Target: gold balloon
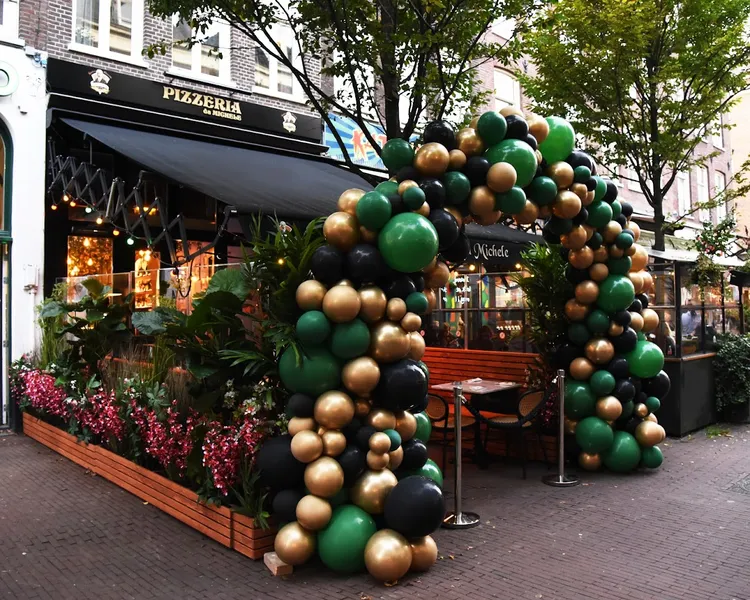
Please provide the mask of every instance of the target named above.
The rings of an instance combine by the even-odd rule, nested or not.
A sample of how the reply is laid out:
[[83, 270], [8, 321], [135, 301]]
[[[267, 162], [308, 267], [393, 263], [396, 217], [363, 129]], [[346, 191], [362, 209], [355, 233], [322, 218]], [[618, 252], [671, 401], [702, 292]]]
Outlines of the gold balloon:
[[317, 429], [317, 435], [322, 436], [328, 429], [322, 426], [319, 426]]
[[456, 136], [457, 148], [464, 153], [467, 158], [476, 155], [481, 155], [484, 151], [484, 144], [479, 136], [473, 128], [470, 127], [459, 130]]
[[596, 416], [606, 421], [613, 421], [620, 417], [622, 413], [622, 404], [615, 396], [605, 396], [596, 401]]
[[622, 226], [616, 221], [612, 220], [605, 225], [604, 230], [602, 234], [604, 239], [608, 243], [613, 243], [615, 239], [622, 231]]
[[294, 566], [303, 564], [312, 557], [315, 551], [316, 541], [316, 536], [311, 532], [302, 527], [296, 520], [283, 526], [278, 532], [274, 541], [274, 550], [280, 559], [287, 564]]
[[374, 244], [377, 240], [378, 234], [377, 232], [371, 231], [360, 225], [360, 241], [364, 243]]
[[557, 194], [552, 209], [554, 215], [560, 218], [568, 219], [572, 219], [580, 212], [581, 206], [581, 200], [572, 192], [564, 190]]
[[614, 245], [612, 245], [609, 249], [609, 256], [613, 258], [620, 258], [624, 256], [625, 252], [625, 251], [619, 248]]
[[632, 283], [636, 294], [641, 293], [644, 287], [644, 280], [640, 272], [629, 272], [628, 276]]
[[410, 570], [414, 572], [424, 572], [430, 569], [436, 563], [438, 556], [438, 548], [433, 538], [429, 535], [412, 541], [410, 544], [412, 555], [412, 560]]
[[376, 361], [372, 358], [363, 356], [354, 359], [346, 363], [342, 371], [342, 380], [346, 389], [358, 396], [369, 394], [378, 384], [380, 376], [380, 370]]
[[426, 350], [426, 345], [424, 339], [418, 331], [415, 331], [408, 334], [410, 342], [410, 347], [408, 355], [411, 360], [420, 361], [424, 355]]
[[298, 285], [295, 295], [296, 301], [298, 305], [303, 311], [314, 310], [320, 310], [322, 306], [324, 298], [327, 292], [327, 288], [321, 282], [314, 280], [307, 280]]
[[449, 152], [449, 168], [452, 170], [459, 170], [463, 168], [467, 161], [467, 157], [464, 152], [458, 149], [454, 149]]
[[332, 430], [327, 430], [321, 437], [323, 444], [323, 453], [327, 456], [335, 457], [341, 454], [344, 450], [346, 448], [347, 442], [345, 435], [340, 431]]
[[646, 268], [649, 259], [647, 250], [642, 246], [638, 244], [631, 246], [636, 248], [635, 254], [631, 258], [632, 263], [631, 265], [630, 272], [637, 272], [642, 270]]
[[594, 282], [589, 279], [578, 284], [575, 289], [575, 299], [582, 304], [587, 304], [585, 305], [593, 304], [597, 300], [599, 293], [599, 286]]
[[339, 286], [354, 287], [353, 282], [347, 279], [343, 279], [341, 280], [335, 284], [335, 286]]
[[296, 507], [296, 514], [297, 522], [308, 531], [317, 531], [324, 528], [330, 521], [332, 514], [332, 508], [329, 502], [322, 498], [310, 494], [303, 497], [298, 503]]
[[324, 445], [320, 435], [313, 431], [303, 430], [294, 435], [291, 442], [291, 451], [293, 456], [299, 461], [303, 463], [309, 463], [320, 457], [323, 453]]
[[341, 465], [332, 457], [324, 456], [307, 465], [304, 474], [304, 483], [311, 494], [325, 498], [330, 498], [340, 491], [343, 486], [344, 480], [344, 474]]
[[594, 252], [589, 246], [584, 246], [577, 250], [572, 250], [568, 256], [568, 260], [572, 266], [578, 269], [586, 269], [592, 265], [594, 258]]
[[609, 256], [606, 246], [601, 246], [594, 251], [594, 262], [599, 263], [603, 263], [608, 260]]
[[[647, 420], [656, 423], [658, 423], [658, 420], [655, 414], [654, 413], [650, 413], [644, 418]], [[665, 436], [666, 438], [666, 433]]]
[[379, 287], [373, 286], [369, 286], [359, 289], [360, 306], [359, 317], [367, 323], [371, 324], [381, 320], [385, 314], [387, 303], [387, 298], [384, 292]]
[[608, 363], [614, 356], [615, 350], [612, 344], [608, 339], [598, 338], [589, 341], [585, 347], [585, 353], [587, 358], [595, 364], [600, 365]]
[[425, 272], [425, 284], [426, 288], [442, 288], [448, 283], [450, 276], [450, 271], [445, 263], [441, 262], [436, 262], [435, 266], [430, 270]]
[[396, 428], [396, 418], [393, 412], [389, 410], [381, 408], [376, 408], [370, 412], [367, 419], [367, 423], [379, 431]]
[[538, 149], [534, 152], [536, 157], [537, 163], [537, 165], [540, 165], [544, 159], [542, 154]]
[[635, 332], [639, 332], [643, 329], [644, 325], [644, 320], [641, 314], [636, 312], [630, 312], [631, 318], [630, 326]]
[[535, 203], [527, 199], [524, 207], [521, 212], [514, 216], [516, 223], [522, 225], [529, 225], [535, 222], [539, 215], [539, 209]]
[[517, 179], [517, 174], [515, 169], [510, 163], [504, 162], [499, 162], [492, 165], [487, 173], [486, 179], [488, 187], [495, 192], [501, 193], [509, 191], [516, 183]]
[[472, 116], [469, 127], [472, 129], [476, 130], [480, 116], [478, 115], [473, 117]]
[[[568, 234], [564, 234], [560, 236], [562, 246], [572, 250], [581, 250], [585, 246], [587, 239], [587, 231], [581, 226], [574, 226]], [[593, 263], [593, 251], [591, 251], [591, 259]]]
[[406, 190], [415, 187], [419, 187], [419, 185], [416, 181], [408, 179], [401, 182], [398, 186], [398, 191], [399, 195], [403, 195]]
[[587, 237], [587, 241], [588, 241], [592, 238], [594, 233], [596, 232], [595, 228], [587, 224], [583, 224], [582, 226], [586, 232]]
[[634, 408], [634, 414], [641, 418], [645, 418], [649, 414], [649, 410], [647, 406], [642, 403], [637, 403]]
[[641, 316], [643, 320], [643, 332], [649, 332], [653, 331], [659, 326], [659, 318], [658, 313], [652, 309], [646, 308], [641, 311]]
[[571, 186], [574, 181], [574, 171], [572, 166], [568, 162], [560, 161], [551, 164], [547, 169], [545, 174], [549, 177], [554, 180], [557, 185], [558, 189], [565, 189]]
[[418, 332], [421, 327], [421, 317], [415, 313], [408, 312], [401, 320], [400, 323], [401, 326], [407, 333]]
[[333, 390], [324, 393], [317, 398], [314, 407], [314, 418], [317, 423], [329, 429], [339, 429], [349, 424], [353, 418], [355, 410], [354, 403], [350, 397], [346, 394], [337, 390]]
[[412, 552], [408, 541], [402, 535], [391, 529], [383, 529], [374, 534], [369, 540], [365, 549], [365, 562], [368, 572], [376, 579], [383, 582], [390, 582], [398, 580], [408, 572], [412, 561]]
[[389, 320], [394, 321], [400, 321], [407, 314], [407, 307], [405, 301], [400, 298], [392, 298], [387, 302], [386, 309], [386, 314]]
[[420, 208], [412, 212], [415, 212], [425, 217], [428, 217], [430, 212], [431, 208], [427, 202], [424, 202]]
[[414, 161], [414, 165], [421, 174], [428, 176], [436, 177], [441, 175], [447, 170], [450, 160], [450, 156], [448, 151], [441, 143], [431, 142], [420, 147], [416, 152]]
[[659, 425], [649, 420], [645, 420], [638, 424], [635, 430], [635, 436], [639, 444], [643, 447], [652, 447], [662, 442], [664, 438], [662, 436], [663, 428]]
[[387, 469], [378, 471], [368, 470], [357, 480], [350, 490], [350, 496], [352, 503], [371, 514], [382, 514], [387, 496], [392, 489], [399, 482], [393, 472]]
[[624, 251], [626, 256], [631, 257], [637, 252], [637, 249], [635, 243], [628, 248]]
[[362, 418], [366, 417], [369, 413], [371, 409], [371, 404], [367, 399], [363, 398], [358, 398], [355, 403], [355, 414], [358, 418]]
[[390, 450], [391, 442], [389, 436], [382, 432], [378, 432], [370, 436], [368, 443], [369, 443], [369, 449], [376, 454], [385, 454]]
[[407, 441], [415, 435], [417, 427], [416, 419], [413, 414], [408, 411], [403, 411], [395, 414], [395, 424], [393, 428], [398, 432], [401, 437], [402, 441]]
[[601, 466], [602, 460], [599, 454], [592, 454], [581, 452], [578, 459], [579, 466], [585, 470], [590, 471], [594, 471], [598, 470]]
[[629, 229], [633, 232], [634, 236], [634, 241], [636, 241], [637, 242], [640, 238], [641, 234], [641, 230], [639, 225], [634, 221], [630, 221], [628, 225], [628, 229]]
[[624, 327], [612, 321], [608, 329], [608, 335], [612, 337], [616, 337], [620, 335], [624, 332]]
[[377, 362], [382, 363], [394, 362], [406, 357], [409, 351], [411, 344], [410, 340], [406, 332], [397, 324], [388, 321], [384, 321], [375, 325], [371, 331], [371, 337], [370, 354]]
[[296, 436], [299, 432], [307, 430], [311, 431], [315, 431], [317, 426], [313, 418], [308, 418], [294, 417], [289, 420], [288, 429], [289, 435]]
[[337, 285], [328, 290], [323, 300], [322, 309], [326, 316], [332, 321], [338, 323], [348, 322], [357, 317], [361, 308], [361, 302], [360, 297], [357, 291], [351, 287], [343, 285]]
[[565, 309], [566, 317], [571, 321], [581, 321], [585, 319], [588, 314], [590, 307], [579, 302], [574, 297], [566, 302]]
[[643, 292], [648, 293], [652, 292], [654, 284], [653, 277], [651, 273], [644, 270], [641, 274], [643, 281]]
[[583, 206], [588, 206], [594, 202], [595, 198], [595, 192], [590, 190], [587, 194], [586, 199], [582, 202]]
[[428, 313], [433, 311], [436, 307], [437, 303], [437, 296], [434, 290], [426, 288], [422, 293], [427, 297], [428, 301]]
[[355, 216], [347, 212], [340, 211], [332, 214], [327, 218], [324, 224], [323, 231], [326, 241], [330, 244], [345, 252], [350, 250], [359, 242], [359, 224]]
[[393, 470], [397, 469], [400, 465], [403, 459], [404, 454], [403, 451], [403, 447], [399, 446], [396, 450], [389, 452], [389, 469]]
[[511, 115], [516, 115], [525, 118], [524, 114], [521, 109], [512, 105], [501, 108], [499, 112], [502, 116], [507, 117]]
[[581, 200], [582, 204], [586, 201], [588, 195], [588, 191], [586, 185], [582, 183], [574, 183], [569, 189], [578, 196]]
[[549, 133], [549, 125], [545, 118], [541, 117], [540, 115], [532, 114], [527, 120], [530, 132], [540, 145], [545, 140]]
[[494, 194], [490, 188], [486, 186], [477, 186], [471, 190], [469, 201], [469, 209], [471, 213], [478, 216], [487, 215], [495, 211], [495, 198]]
[[[608, 267], [602, 263], [598, 263], [591, 265], [589, 271], [589, 275], [591, 279], [597, 282], [603, 281], [608, 277], [609, 273]], [[593, 260], [593, 251], [592, 253], [592, 262]]]
[[379, 471], [387, 468], [389, 464], [389, 453], [377, 453], [371, 450], [367, 452], [366, 461], [367, 467], [371, 470], [375, 471]]
[[575, 434], [576, 429], [578, 422], [574, 420], [570, 419], [566, 416], [564, 418], [564, 429], [566, 434], [571, 435]]
[[337, 207], [339, 211], [348, 213], [348, 214], [356, 216], [356, 206], [359, 200], [365, 193], [365, 191], [357, 188], [350, 188], [342, 193], [338, 200]]
[[578, 357], [573, 360], [570, 365], [569, 368], [571, 375], [574, 379], [581, 381], [586, 381], [589, 379], [596, 369], [594, 365], [586, 358]]
[[476, 215], [475, 220], [479, 225], [486, 226], [492, 225], [498, 222], [502, 215], [501, 211], [493, 211], [483, 215]]

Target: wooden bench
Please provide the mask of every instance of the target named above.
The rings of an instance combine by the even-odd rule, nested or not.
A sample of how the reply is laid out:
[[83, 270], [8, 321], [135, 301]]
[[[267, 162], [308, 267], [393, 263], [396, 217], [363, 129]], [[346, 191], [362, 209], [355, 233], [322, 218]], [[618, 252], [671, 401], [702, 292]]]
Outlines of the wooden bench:
[[430, 385], [439, 384], [475, 378], [509, 381], [525, 384], [529, 367], [534, 364], [537, 354], [507, 352], [428, 347], [422, 360], [427, 364], [430, 372]]

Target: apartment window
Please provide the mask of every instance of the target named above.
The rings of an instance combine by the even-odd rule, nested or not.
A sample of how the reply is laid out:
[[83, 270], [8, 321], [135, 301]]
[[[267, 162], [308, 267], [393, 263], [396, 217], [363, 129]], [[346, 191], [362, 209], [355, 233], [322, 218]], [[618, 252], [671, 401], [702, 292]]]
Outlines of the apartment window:
[[[265, 52], [261, 47], [255, 47], [255, 91], [288, 98], [299, 95], [298, 85], [292, 72], [288, 65]], [[288, 27], [281, 25], [274, 25], [271, 31], [271, 36], [289, 62], [296, 65], [300, 60], [298, 52], [295, 51], [296, 43], [292, 30]]]
[[692, 205], [689, 175], [687, 172], [681, 171], [677, 173], [677, 188], [678, 208], [679, 216], [682, 217], [686, 215], [691, 209]]
[[143, 0], [74, 0], [74, 25], [71, 49], [97, 54], [110, 58], [121, 60], [131, 59], [140, 62], [143, 45], [143, 17], [144, 5]]
[[207, 30], [199, 35], [200, 41], [190, 46], [186, 43], [194, 34], [188, 22], [175, 16], [173, 22], [173, 40], [176, 44], [172, 47], [172, 61], [173, 69], [185, 72], [198, 78], [217, 78], [227, 81], [231, 80], [231, 73], [229, 56], [231, 41], [231, 29], [228, 23], [214, 21], [209, 26]]
[[[714, 171], [714, 189], [713, 194], [714, 198], [721, 195], [723, 196], [726, 185], [726, 177], [724, 173], [719, 171]], [[717, 222], [723, 220], [727, 214], [726, 204], [723, 200], [716, 208], [716, 212]]]
[[[639, 193], [643, 193], [639, 180], [637, 171], [631, 167], [627, 167], [627, 174], [628, 180], [627, 185], [628, 189]], [[647, 188], [651, 191], [653, 191], [653, 185], [650, 179], [646, 179], [646, 184]]]
[[714, 147], [720, 148], [724, 148], [723, 133], [723, 122], [721, 114], [713, 124], [714, 131], [712, 134], [712, 143]]
[[495, 69], [494, 74], [494, 85], [495, 109], [499, 110], [507, 106], [520, 106], [520, 85], [517, 79], [507, 72], [499, 69]]
[[0, 40], [14, 42], [18, 42], [19, 8], [19, 0], [0, 0]]
[[[696, 178], [697, 186], [697, 200], [699, 204], [705, 203], [709, 201], [708, 178], [708, 169], [705, 167], [698, 167], [696, 172], [697, 180]], [[710, 211], [704, 208], [700, 208], [698, 214], [700, 222], [703, 222], [710, 220]]]

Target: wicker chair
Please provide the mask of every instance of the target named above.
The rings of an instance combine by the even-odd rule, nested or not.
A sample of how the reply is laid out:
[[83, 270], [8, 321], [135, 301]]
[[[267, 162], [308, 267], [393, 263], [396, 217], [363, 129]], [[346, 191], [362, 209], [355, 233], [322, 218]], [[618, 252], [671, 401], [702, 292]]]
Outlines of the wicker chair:
[[[433, 426], [433, 431], [439, 431], [441, 434], [442, 456], [442, 463], [441, 467], [444, 473], [447, 465], [447, 446], [451, 438], [448, 436], [455, 436], [455, 416], [450, 412], [448, 403], [445, 398], [435, 394], [428, 394], [428, 405], [426, 412]], [[473, 416], [462, 415], [461, 427], [463, 432], [475, 426], [476, 420]]]
[[[497, 430], [506, 431], [517, 439], [522, 466], [523, 479], [526, 479], [526, 464], [527, 460], [524, 436], [526, 431], [533, 431], [536, 435], [546, 463], [546, 450], [542, 441], [539, 429], [536, 425], [536, 417], [547, 401], [550, 390], [531, 390], [521, 395], [518, 402], [517, 415], [500, 415], [493, 417], [486, 417], [468, 402], [464, 402], [464, 406], [471, 412], [475, 419], [475, 446], [479, 456], [480, 452], [486, 459], [489, 455], [487, 451], [487, 446], [490, 430]], [[485, 425], [485, 436], [483, 445], [481, 439], [481, 425]]]

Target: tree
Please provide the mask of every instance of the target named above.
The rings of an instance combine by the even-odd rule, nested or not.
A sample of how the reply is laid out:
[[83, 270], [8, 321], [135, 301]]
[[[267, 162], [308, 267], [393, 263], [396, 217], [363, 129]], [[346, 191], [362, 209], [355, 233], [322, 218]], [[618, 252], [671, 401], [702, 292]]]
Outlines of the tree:
[[[664, 249], [664, 228], [666, 220], [662, 202], [679, 172], [704, 164], [716, 154], [698, 155], [694, 152], [702, 138], [718, 131], [721, 126], [720, 116], [728, 111], [739, 93], [747, 88], [750, 51], [745, 31], [750, 0], [564, 0], [559, 1], [538, 14], [522, 45], [536, 67], [536, 73], [521, 79], [527, 91], [545, 112], [568, 114], [577, 132], [587, 139], [601, 163], [629, 166], [637, 175], [637, 181], [654, 212], [656, 249]], [[729, 200], [731, 195], [727, 189], [714, 202]]]
[[[374, 120], [383, 128], [388, 138], [402, 137], [408, 139], [415, 133], [427, 114], [434, 120], [460, 113], [461, 118], [484, 101], [486, 94], [476, 86], [476, 69], [486, 61], [511, 59], [511, 41], [489, 42], [485, 35], [495, 21], [503, 17], [516, 18], [516, 31], [520, 31], [539, 0], [253, 0], [247, 2], [234, 0], [148, 0], [153, 15], [169, 18], [176, 14], [191, 25], [194, 34], [186, 43], [191, 46], [205, 38], [209, 25], [217, 19], [227, 22], [294, 75], [314, 111], [319, 113], [336, 137], [350, 168], [357, 169], [327, 115], [333, 110], [357, 123], [374, 149], [380, 154], [381, 147], [366, 125]], [[292, 57], [283, 50], [274, 35], [279, 24], [291, 28], [296, 46]], [[160, 42], [147, 49], [147, 53], [166, 52], [172, 40]], [[335, 78], [345, 83], [337, 90], [326, 84], [326, 78]], [[317, 58], [322, 66], [319, 74], [310, 59]], [[409, 105], [404, 119], [401, 114], [401, 103]]]

